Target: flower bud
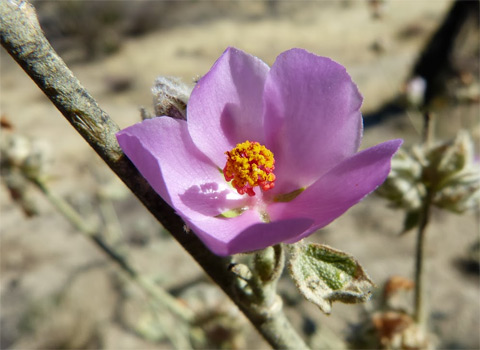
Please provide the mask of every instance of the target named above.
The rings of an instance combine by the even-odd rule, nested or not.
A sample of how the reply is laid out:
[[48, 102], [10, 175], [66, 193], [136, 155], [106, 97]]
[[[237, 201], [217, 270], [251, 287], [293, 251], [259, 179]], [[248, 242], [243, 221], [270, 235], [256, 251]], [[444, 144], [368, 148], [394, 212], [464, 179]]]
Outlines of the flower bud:
[[154, 85], [152, 88], [153, 100], [155, 116], [169, 116], [178, 119], [186, 119], [186, 106], [192, 90], [191, 87], [181, 81], [181, 79], [174, 77], [158, 77], [155, 81]]
[[49, 160], [49, 148], [47, 143], [37, 140], [32, 140], [22, 135], [14, 134], [6, 134], [2, 140], [0, 150], [2, 158], [2, 167], [8, 168], [8, 171], [15, 169], [28, 177], [33, 178], [37, 177], [45, 173]]
[[473, 142], [467, 132], [460, 131], [455, 140], [438, 144], [432, 147], [421, 146], [413, 147], [411, 151], [411, 156], [403, 151], [398, 153], [393, 160], [391, 172], [384, 184], [378, 189], [378, 194], [390, 200], [395, 206], [410, 210], [419, 208], [428, 192], [430, 192], [433, 205], [457, 213], [461, 213], [479, 206], [480, 192], [480, 165], [474, 162], [474, 151]]
[[2, 146], [1, 148], [2, 158], [9, 163], [14, 166], [20, 166], [25, 160], [31, 152], [31, 145], [30, 141], [24, 136], [13, 134], [7, 134], [5, 139], [2, 140]]
[[377, 190], [377, 194], [381, 195], [391, 201], [394, 207], [404, 208], [408, 210], [414, 210], [420, 207], [424, 196], [426, 192], [425, 186], [420, 181], [422, 170], [421, 163], [403, 150], [399, 150], [396, 156], [393, 158], [391, 171], [384, 184]]
[[51, 151], [48, 143], [37, 140], [33, 140], [31, 143], [31, 152], [25, 160], [22, 165], [22, 170], [28, 177], [33, 178], [37, 178], [41, 176], [47, 172], [48, 167], [51, 162], [50, 151]]

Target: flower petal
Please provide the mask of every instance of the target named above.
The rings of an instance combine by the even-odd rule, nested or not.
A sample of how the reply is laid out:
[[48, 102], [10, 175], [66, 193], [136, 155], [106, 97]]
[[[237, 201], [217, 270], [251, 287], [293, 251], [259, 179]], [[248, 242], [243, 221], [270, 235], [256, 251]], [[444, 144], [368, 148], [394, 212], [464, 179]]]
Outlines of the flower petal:
[[384, 182], [390, 170], [391, 159], [402, 143], [402, 140], [391, 140], [362, 151], [345, 160], [328, 172], [291, 202], [285, 203], [274, 203], [269, 206], [268, 212], [273, 221], [277, 218], [285, 219], [303, 217], [314, 219], [314, 225], [307, 231], [287, 243], [291, 243], [297, 241], [329, 223], [338, 217]]
[[149, 119], [120, 131], [117, 135], [118, 142], [125, 153], [158, 194], [176, 210], [188, 216], [201, 216], [205, 215], [214, 216], [231, 209], [242, 206], [246, 199], [237, 194], [225, 181], [221, 172], [211, 161], [196, 148], [188, 134], [187, 123], [183, 120], [166, 117]]
[[263, 143], [264, 138], [262, 114], [262, 98], [264, 83], [269, 67], [260, 59], [233, 48], [228, 48], [216, 62], [208, 73], [200, 79], [193, 90], [187, 108], [188, 128], [193, 141], [199, 149], [213, 161], [218, 167], [223, 168], [226, 160], [224, 153], [232, 149], [236, 144], [248, 140]]
[[275, 153], [277, 179], [275, 193], [286, 193], [311, 184], [332, 167], [356, 152], [360, 144], [362, 132], [362, 119], [360, 109], [362, 97], [343, 66], [327, 58], [318, 56], [301, 49], [292, 49], [279, 55], [269, 72], [265, 86], [264, 98], [265, 108], [264, 114], [267, 145]]
[[215, 218], [191, 219], [187, 217], [183, 217], [189, 226], [211, 251], [218, 255], [223, 256], [263, 249], [269, 246], [293, 239], [311, 226], [313, 222], [313, 219], [299, 218], [289, 219], [268, 223], [261, 222], [258, 214], [254, 211], [250, 210], [237, 217], [228, 219], [222, 218]]

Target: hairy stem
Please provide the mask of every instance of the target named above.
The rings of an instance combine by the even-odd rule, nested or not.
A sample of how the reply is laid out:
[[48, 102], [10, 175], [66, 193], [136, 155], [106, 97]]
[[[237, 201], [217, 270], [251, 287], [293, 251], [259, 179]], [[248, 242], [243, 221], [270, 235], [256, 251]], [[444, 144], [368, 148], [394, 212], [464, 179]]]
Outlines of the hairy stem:
[[254, 254], [253, 269], [253, 276], [250, 285], [258, 300], [260, 300], [265, 307], [269, 307], [276, 302], [277, 297], [276, 293], [277, 285], [283, 271], [285, 263], [285, 254], [282, 244], [278, 244], [264, 249]]
[[[414, 319], [418, 325], [425, 328], [427, 319], [426, 315], [425, 294], [425, 266], [426, 230], [429, 220], [431, 208], [433, 191], [430, 179], [428, 182], [427, 192], [423, 202], [420, 214], [420, 221], [418, 226], [416, 243], [415, 264], [415, 279], [414, 302]], [[427, 149], [430, 148], [433, 142], [434, 129], [433, 124], [434, 119], [432, 113], [428, 111], [426, 111], [423, 116], [424, 120], [422, 140], [423, 144]], [[429, 174], [424, 174], [427, 178], [429, 178]]]
[[431, 208], [431, 195], [429, 190], [424, 201], [421, 213], [421, 217], [417, 233], [415, 264], [415, 271], [414, 310], [414, 320], [422, 327], [426, 327], [427, 317], [425, 299], [425, 257], [426, 239], [425, 235], [429, 220]]
[[234, 288], [236, 276], [228, 269], [231, 259], [218, 257], [209, 251], [194, 234], [187, 234], [184, 230], [184, 223], [174, 212], [152, 189], [122, 152], [114, 135], [120, 129], [101, 108], [59, 57], [41, 31], [34, 8], [27, 1], [13, 0], [1, 0], [0, 5], [0, 32], [2, 45], [32, 79], [70, 123], [158, 220], [201, 266], [205, 271], [237, 305], [270, 344], [275, 348], [284, 348], [295, 349], [306, 348], [305, 344], [281, 311], [267, 315], [260, 313], [256, 307], [240, 303], [235, 296]]

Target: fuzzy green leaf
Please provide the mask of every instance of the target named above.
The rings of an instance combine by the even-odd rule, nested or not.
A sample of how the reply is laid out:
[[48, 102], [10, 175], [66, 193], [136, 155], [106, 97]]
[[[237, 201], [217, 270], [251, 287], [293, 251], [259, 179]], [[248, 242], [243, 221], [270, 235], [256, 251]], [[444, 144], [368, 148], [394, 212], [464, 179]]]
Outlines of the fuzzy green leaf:
[[367, 301], [370, 296], [370, 290], [374, 285], [360, 264], [351, 256], [344, 252], [332, 248], [325, 245], [315, 244], [306, 244], [300, 243], [293, 246], [289, 266], [290, 273], [297, 287], [304, 297], [318, 306], [324, 313], [329, 314], [331, 311], [331, 302], [338, 301], [345, 303], [358, 303]]

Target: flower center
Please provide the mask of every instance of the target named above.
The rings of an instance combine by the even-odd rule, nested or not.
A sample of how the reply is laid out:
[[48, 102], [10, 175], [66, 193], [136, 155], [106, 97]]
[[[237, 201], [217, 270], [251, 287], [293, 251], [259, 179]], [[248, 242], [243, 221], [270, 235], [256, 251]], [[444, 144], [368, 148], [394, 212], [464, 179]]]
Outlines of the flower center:
[[256, 142], [245, 141], [239, 144], [230, 151], [224, 152], [227, 156], [227, 161], [223, 171], [225, 178], [227, 182], [232, 181], [232, 186], [236, 189], [238, 193], [242, 195], [246, 193], [250, 196], [254, 196], [256, 192], [252, 191], [255, 186], [259, 186], [262, 190], [266, 191], [274, 187], [275, 176], [273, 173], [275, 160], [272, 152], [264, 146]]

